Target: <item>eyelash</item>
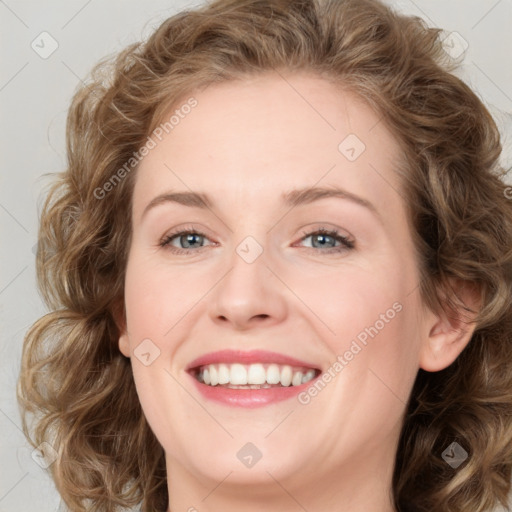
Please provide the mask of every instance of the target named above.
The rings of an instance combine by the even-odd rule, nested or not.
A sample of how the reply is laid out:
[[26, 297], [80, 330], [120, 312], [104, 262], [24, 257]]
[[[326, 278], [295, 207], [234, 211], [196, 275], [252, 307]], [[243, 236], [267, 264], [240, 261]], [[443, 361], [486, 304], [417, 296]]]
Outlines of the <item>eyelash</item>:
[[[335, 229], [330, 229], [321, 228], [309, 232], [303, 231], [303, 239], [315, 235], [324, 235], [329, 236], [340, 242], [342, 245], [338, 247], [333, 247], [326, 249], [319, 249], [324, 253], [331, 254], [353, 249], [355, 245], [353, 241], [342, 235]], [[170, 245], [171, 241], [176, 237], [188, 234], [195, 234], [207, 238], [205, 234], [193, 228], [185, 228], [167, 235], [160, 241], [159, 246], [176, 254], [188, 254], [201, 251], [206, 246], [203, 246], [198, 249], [184, 249], [176, 247]], [[310, 247], [305, 248], [315, 250], [320, 248]]]

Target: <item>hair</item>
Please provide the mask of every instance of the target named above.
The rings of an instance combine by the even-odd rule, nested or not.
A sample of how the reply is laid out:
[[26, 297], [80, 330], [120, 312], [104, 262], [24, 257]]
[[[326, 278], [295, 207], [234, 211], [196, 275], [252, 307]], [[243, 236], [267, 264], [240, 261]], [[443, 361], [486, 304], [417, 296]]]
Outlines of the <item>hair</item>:
[[[124, 278], [131, 237], [132, 194], [137, 168], [125, 168], [172, 107], [186, 96], [219, 82], [244, 79], [265, 72], [291, 73], [305, 72], [321, 77], [362, 98], [379, 116], [401, 146], [404, 165], [399, 170], [421, 277], [419, 285], [422, 302], [434, 312], [448, 311], [459, 317], [465, 312], [476, 313], [472, 339], [454, 363], [439, 372], [419, 370], [404, 415], [393, 474], [393, 497], [397, 511], [484, 511], [507, 503], [512, 474], [512, 203], [506, 196], [499, 130], [490, 114], [474, 92], [453, 73], [456, 64], [443, 49], [441, 28], [429, 28], [420, 17], [400, 15], [378, 0], [221, 0], [169, 17], [147, 38], [96, 64], [87, 82], [75, 92], [67, 118], [67, 170], [55, 174], [41, 212], [36, 262], [38, 286], [49, 312], [35, 322], [25, 336], [18, 390], [24, 433], [35, 447], [46, 440], [59, 454], [49, 470], [64, 501], [72, 510], [115, 511], [122, 507], [142, 506], [144, 512], [164, 511], [168, 504], [164, 451], [146, 421], [135, 388], [130, 362], [117, 348], [121, 324], [126, 321], [124, 307]], [[482, 306], [475, 312], [463, 303], [453, 286], [454, 278], [477, 287]], [[455, 440], [469, 453], [465, 462], [455, 470], [442, 459], [442, 451]]]

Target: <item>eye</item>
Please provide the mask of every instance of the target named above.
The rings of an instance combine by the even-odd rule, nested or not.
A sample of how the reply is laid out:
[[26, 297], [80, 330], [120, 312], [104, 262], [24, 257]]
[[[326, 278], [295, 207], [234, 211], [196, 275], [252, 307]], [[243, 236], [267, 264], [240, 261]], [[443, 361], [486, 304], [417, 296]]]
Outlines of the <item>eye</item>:
[[338, 253], [347, 250], [353, 249], [355, 245], [353, 241], [342, 235], [336, 229], [330, 230], [322, 228], [311, 232], [303, 232], [304, 236], [302, 240], [311, 239], [311, 245], [306, 247], [314, 249], [320, 249], [324, 252], [329, 253]]
[[[198, 252], [201, 248], [205, 247], [204, 242], [207, 238], [206, 235], [193, 228], [186, 228], [177, 232], [171, 233], [167, 235], [160, 241], [159, 245], [162, 247], [167, 248], [172, 252], [178, 254], [182, 254], [194, 252]], [[213, 243], [208, 245], [214, 245]], [[178, 246], [175, 245], [176, 242]]]
[[[176, 254], [190, 254], [201, 250], [208, 245], [216, 245], [215, 243], [205, 244], [205, 240], [208, 240], [207, 236], [203, 233], [191, 227], [167, 234], [159, 243], [160, 246], [167, 249]], [[308, 232], [303, 232], [304, 236], [301, 240], [311, 239], [311, 245], [305, 247], [311, 249], [319, 249], [324, 253], [339, 253], [348, 250], [353, 249], [355, 245], [353, 241], [342, 235], [336, 229], [330, 229], [321, 228], [314, 231]]]

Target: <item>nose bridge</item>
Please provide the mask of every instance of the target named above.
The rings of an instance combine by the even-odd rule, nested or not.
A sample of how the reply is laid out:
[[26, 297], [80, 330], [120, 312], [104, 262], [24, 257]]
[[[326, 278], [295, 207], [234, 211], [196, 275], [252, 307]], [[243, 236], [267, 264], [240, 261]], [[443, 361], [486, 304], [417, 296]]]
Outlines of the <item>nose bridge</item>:
[[[264, 320], [268, 323], [281, 321], [287, 313], [283, 288], [266, 266], [271, 265], [268, 259], [268, 253], [261, 242], [251, 235], [247, 235], [237, 244], [229, 258], [229, 270], [216, 287], [210, 306], [210, 315], [214, 321], [228, 321], [238, 328], [246, 328], [254, 323]], [[263, 238], [264, 234], [258, 237]]]

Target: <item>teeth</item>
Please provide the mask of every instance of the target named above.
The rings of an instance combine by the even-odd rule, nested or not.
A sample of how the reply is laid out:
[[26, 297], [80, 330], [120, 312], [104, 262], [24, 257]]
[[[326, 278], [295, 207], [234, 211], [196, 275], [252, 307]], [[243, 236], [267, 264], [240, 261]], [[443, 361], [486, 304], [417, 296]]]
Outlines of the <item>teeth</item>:
[[196, 376], [197, 379], [205, 384], [213, 386], [219, 385], [231, 388], [252, 389], [269, 388], [273, 386], [297, 386], [308, 382], [314, 378], [316, 374], [315, 369], [299, 368], [293, 368], [289, 365], [263, 364], [259, 363], [247, 365], [235, 363], [231, 364], [208, 365], [201, 367]]
[[293, 374], [292, 383], [293, 386], [297, 386], [301, 384], [302, 382], [302, 372], [298, 371]]
[[253, 364], [249, 366], [248, 376], [247, 379], [250, 384], [264, 384], [266, 381], [266, 373], [265, 369], [262, 364]]
[[280, 381], [282, 386], [288, 386], [292, 383], [293, 373], [291, 367], [287, 365], [286, 365], [282, 368], [281, 373], [281, 377]]
[[[239, 364], [232, 364], [230, 372], [230, 383], [236, 385], [244, 385], [248, 383], [247, 378], [247, 371], [243, 365]], [[251, 381], [250, 384], [254, 384]]]
[[276, 364], [270, 364], [268, 368], [267, 369], [267, 375], [266, 380], [268, 384], [279, 384], [280, 380], [280, 370], [278, 365]]
[[218, 383], [221, 385], [226, 384], [230, 382], [230, 371], [228, 367], [224, 364], [220, 364], [218, 370]]
[[217, 368], [213, 365], [212, 364], [209, 368], [210, 372], [210, 385], [213, 386], [217, 385], [218, 383], [218, 373]]
[[302, 383], [305, 383], [313, 379], [315, 375], [315, 371], [311, 369], [310, 368], [302, 377]]

